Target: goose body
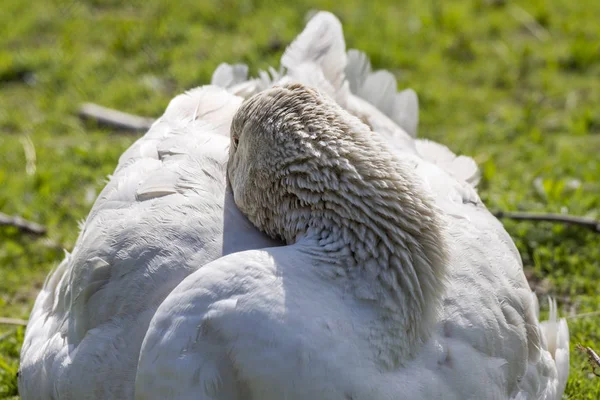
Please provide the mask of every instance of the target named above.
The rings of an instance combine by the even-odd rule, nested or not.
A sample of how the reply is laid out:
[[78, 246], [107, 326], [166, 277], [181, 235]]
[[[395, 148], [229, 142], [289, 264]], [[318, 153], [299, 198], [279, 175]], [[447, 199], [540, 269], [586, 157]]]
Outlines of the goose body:
[[[329, 13], [318, 13], [282, 57], [283, 70], [248, 80], [245, 66], [223, 64], [214, 72], [212, 86], [201, 87], [175, 98], [159, 121], [121, 157], [116, 171], [92, 208], [74, 249], [50, 275], [32, 311], [21, 355], [19, 389], [23, 400], [42, 398], [79, 399], [235, 399], [376, 398], [559, 398], [568, 370], [568, 329], [555, 318], [541, 329], [536, 318], [537, 303], [526, 283], [515, 247], [499, 222], [484, 209], [474, 188], [479, 175], [474, 162], [468, 157], [457, 157], [441, 144], [415, 139], [419, 108], [413, 91], [395, 92], [396, 82], [391, 74], [372, 72], [364, 54], [346, 51], [339, 21]], [[226, 183], [230, 123], [243, 100], [273, 86], [300, 82], [320, 90], [367, 125], [394, 156], [414, 168], [413, 181], [421, 183], [443, 220], [446, 250], [443, 279], [435, 305], [415, 342], [396, 346], [380, 334], [378, 357], [365, 337], [371, 335], [370, 323], [380, 309], [375, 301], [348, 295], [352, 283], [340, 269], [318, 270], [305, 267], [323, 263], [322, 255], [314, 255], [314, 237], [306, 236], [285, 246], [256, 229], [233, 203], [233, 195]], [[360, 294], [369, 298], [369, 287]]]

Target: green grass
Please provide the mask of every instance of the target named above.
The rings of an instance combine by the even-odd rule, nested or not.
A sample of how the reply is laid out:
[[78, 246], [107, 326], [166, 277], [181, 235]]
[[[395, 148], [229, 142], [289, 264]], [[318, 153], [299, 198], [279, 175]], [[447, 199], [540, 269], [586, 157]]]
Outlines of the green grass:
[[[116, 134], [79, 121], [75, 113], [79, 104], [88, 101], [143, 115], [160, 116], [171, 97], [188, 88], [209, 82], [211, 73], [221, 61], [249, 63], [251, 71], [277, 64], [283, 47], [301, 30], [305, 13], [311, 8], [333, 10], [343, 21], [348, 45], [368, 52], [375, 67], [392, 70], [402, 86], [414, 87], [421, 99], [420, 135], [444, 143], [456, 152], [474, 156], [484, 172], [480, 193], [490, 209], [562, 212], [600, 218], [600, 35], [597, 24], [600, 6], [597, 0], [529, 0], [518, 2], [495, 0], [455, 1], [387, 0], [372, 6], [357, 0], [272, 3], [264, 1], [183, 1], [165, 5], [156, 0], [123, 4], [115, 0], [81, 2], [72, 0], [36, 1], [4, 0], [0, 12], [0, 210], [46, 224], [50, 239], [71, 250], [78, 234], [78, 222], [86, 216], [107, 175], [113, 171], [119, 156], [138, 136]], [[563, 314], [597, 311], [600, 307], [600, 236], [579, 228], [541, 223], [505, 223], [521, 252], [527, 274], [545, 306], [545, 295], [556, 296]], [[48, 271], [60, 261], [63, 251], [4, 226], [0, 230], [0, 316], [25, 319]], [[572, 367], [566, 397], [573, 399], [599, 399], [600, 380], [589, 373], [585, 357], [573, 348], [577, 342], [600, 349], [600, 316], [571, 319]], [[0, 325], [0, 398], [15, 398], [19, 348], [23, 338], [23, 329]], [[35, 148], [36, 160], [27, 162], [25, 147]]]

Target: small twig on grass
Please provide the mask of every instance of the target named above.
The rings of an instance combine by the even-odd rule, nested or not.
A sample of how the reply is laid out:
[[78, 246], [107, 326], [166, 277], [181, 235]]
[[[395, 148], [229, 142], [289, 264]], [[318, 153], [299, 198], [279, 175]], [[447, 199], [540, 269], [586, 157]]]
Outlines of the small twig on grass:
[[576, 319], [589, 317], [600, 316], [600, 311], [593, 311], [595, 312], [590, 312], [572, 315], [573, 316], [567, 316], [566, 319]]
[[12, 329], [8, 331], [1, 335], [0, 336], [0, 342], [6, 338], [10, 336], [16, 332], [18, 330], [14, 329]]
[[544, 41], [550, 38], [550, 35], [547, 29], [542, 26], [533, 16], [524, 9], [516, 5], [512, 5], [509, 9], [509, 14], [525, 27], [530, 33], [540, 41]]
[[50, 238], [46, 237], [39, 241], [45, 247], [51, 249], [63, 251], [66, 247], [66, 246]]
[[528, 213], [522, 212], [515, 212], [497, 211], [493, 214], [498, 218], [505, 218], [517, 220], [538, 221], [555, 222], [585, 227], [597, 233], [600, 233], [600, 222], [591, 218], [580, 217], [567, 215], [557, 214]]
[[151, 126], [154, 120], [150, 118], [142, 117], [126, 113], [91, 103], [85, 103], [80, 107], [79, 114], [81, 119], [94, 121], [99, 125], [109, 127], [114, 129], [126, 131], [143, 132], [147, 131]]
[[30, 137], [28, 135], [21, 137], [21, 143], [22, 143], [26, 159], [26, 172], [29, 176], [35, 174], [36, 170], [36, 153], [34, 144]]
[[26, 220], [24, 218], [17, 216], [10, 216], [6, 214], [0, 212], [0, 226], [11, 226], [15, 227], [21, 231], [21, 232], [34, 234], [37, 235], [44, 235], [47, 230], [44, 226], [37, 223]]
[[596, 368], [600, 368], [600, 357], [591, 347], [587, 347], [580, 345], [582, 344], [577, 344], [576, 347], [577, 349], [587, 355], [589, 364], [592, 368], [592, 373], [596, 376], [600, 377], [600, 373], [596, 372]]
[[28, 321], [22, 319], [10, 318], [0, 317], [0, 324], [8, 325], [12, 325], [27, 326]]

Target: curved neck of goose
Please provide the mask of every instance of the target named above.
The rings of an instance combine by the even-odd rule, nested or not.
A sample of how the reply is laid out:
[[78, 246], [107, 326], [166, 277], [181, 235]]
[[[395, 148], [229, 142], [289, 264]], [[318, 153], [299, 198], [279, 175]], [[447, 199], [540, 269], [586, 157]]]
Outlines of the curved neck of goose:
[[[355, 296], [364, 300], [377, 302], [382, 318], [389, 327], [379, 342], [390, 344], [383, 350], [389, 358], [386, 363], [393, 367], [410, 358], [428, 337], [430, 330], [434, 325], [441, 298], [445, 273], [445, 247], [442, 240], [440, 216], [421, 186], [411, 167], [396, 160], [382, 147], [377, 152], [379, 158], [353, 159], [351, 163], [341, 163], [350, 166], [346, 171], [339, 172], [340, 163], [329, 167], [323, 164], [314, 175], [297, 175], [284, 180], [292, 195], [279, 200], [285, 204], [285, 198], [293, 197], [295, 203], [283, 206], [289, 211], [280, 214], [285, 218], [281, 226], [288, 227], [287, 241], [297, 243], [312, 256], [325, 261], [322, 265], [331, 265], [334, 276], [342, 268], [354, 288]], [[304, 231], [295, 230], [297, 226], [307, 227]], [[298, 207], [298, 201], [310, 206]], [[319, 188], [316, 196], [314, 188]]]

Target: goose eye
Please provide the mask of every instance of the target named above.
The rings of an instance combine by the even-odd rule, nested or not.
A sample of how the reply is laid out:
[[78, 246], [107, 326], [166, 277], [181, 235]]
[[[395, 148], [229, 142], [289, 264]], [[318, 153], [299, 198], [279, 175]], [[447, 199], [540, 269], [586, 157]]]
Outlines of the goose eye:
[[239, 142], [239, 138], [237, 136], [233, 136], [232, 139], [232, 141], [235, 147], [237, 148]]

